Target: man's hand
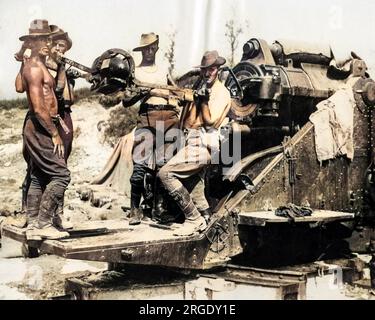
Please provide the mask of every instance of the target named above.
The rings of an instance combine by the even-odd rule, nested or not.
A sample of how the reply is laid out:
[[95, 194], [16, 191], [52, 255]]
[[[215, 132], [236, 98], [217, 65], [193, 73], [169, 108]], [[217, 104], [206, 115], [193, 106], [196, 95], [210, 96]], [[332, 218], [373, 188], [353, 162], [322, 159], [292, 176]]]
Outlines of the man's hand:
[[211, 91], [211, 90], [206, 87], [207, 86], [203, 86], [194, 92], [196, 93], [194, 94], [197, 102], [198, 102], [198, 104], [204, 103], [208, 103]]
[[127, 88], [123, 91], [122, 92], [123, 98], [133, 98], [135, 94], [133, 93], [135, 92], [133, 92]]
[[58, 155], [59, 158], [64, 158], [64, 151], [65, 153], [64, 146], [62, 140], [57, 132], [52, 136], [52, 140], [54, 147], [54, 153]]
[[70, 79], [76, 79], [82, 77], [81, 71], [80, 73], [79, 71], [75, 69], [70, 69], [70, 68], [66, 70], [66, 74], [69, 80]]

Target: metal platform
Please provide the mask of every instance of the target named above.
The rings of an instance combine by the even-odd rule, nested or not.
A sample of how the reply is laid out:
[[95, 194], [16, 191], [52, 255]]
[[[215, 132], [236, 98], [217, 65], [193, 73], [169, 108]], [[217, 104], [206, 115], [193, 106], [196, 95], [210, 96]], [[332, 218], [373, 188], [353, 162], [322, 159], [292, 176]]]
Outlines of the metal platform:
[[[193, 269], [205, 269], [224, 264], [232, 256], [242, 252], [241, 246], [234, 240], [237, 236], [232, 234], [236, 227], [231, 217], [220, 217], [202, 233], [197, 233], [191, 236], [184, 237], [172, 235], [174, 231], [180, 224], [161, 225], [157, 223], [142, 221], [141, 225], [129, 226], [127, 219], [100, 221], [90, 221], [74, 226], [69, 238], [57, 240], [32, 241], [26, 240], [26, 230], [10, 225], [4, 226], [2, 236], [21, 242], [28, 247], [36, 249], [44, 253], [54, 254], [65, 258], [106, 262], [148, 265]], [[221, 237], [222, 233], [226, 237]]]
[[[26, 236], [26, 229], [22, 229], [11, 225], [4, 226], [3, 231], [3, 236], [37, 247], [44, 252], [58, 255], [66, 258], [113, 262], [117, 262], [120, 257], [113, 257], [118, 254], [122, 255], [125, 260], [128, 255], [129, 261], [132, 254], [129, 248], [141, 245], [146, 249], [143, 254], [147, 255], [147, 249], [151, 246], [160, 245], [172, 242], [186, 242], [187, 239], [195, 239], [195, 237], [177, 237], [173, 235], [173, 231], [176, 227], [175, 225], [167, 226], [160, 226], [155, 223], [143, 222], [139, 225], [129, 227], [128, 220], [122, 220], [91, 221], [75, 225], [73, 230], [69, 231], [71, 236], [70, 238], [58, 240], [32, 241], [27, 241]], [[141, 254], [139, 251], [135, 250], [134, 254]], [[120, 252], [124, 249], [128, 250], [125, 252]], [[157, 257], [152, 258], [157, 260]]]
[[[174, 236], [173, 232], [180, 224], [161, 225], [151, 221], [142, 221], [141, 225], [129, 226], [127, 219], [99, 221], [90, 221], [76, 225], [67, 239], [38, 241], [28, 241], [25, 234], [27, 230], [9, 225], [3, 227], [3, 236], [21, 242], [33, 252], [33, 256], [37, 255], [34, 251], [58, 255], [65, 258], [139, 265], [149, 265], [187, 269], [207, 269], [225, 264], [234, 256], [242, 252], [242, 247], [239, 240], [237, 225], [258, 226], [264, 227], [268, 225], [284, 223], [290, 223], [289, 218], [279, 217], [270, 211], [246, 212], [220, 217], [213, 221], [203, 233], [197, 233], [189, 237]], [[294, 222], [298, 225], [306, 223], [319, 225], [336, 221], [344, 221], [352, 219], [354, 215], [349, 213], [319, 210], [313, 212], [311, 216], [294, 218]]]

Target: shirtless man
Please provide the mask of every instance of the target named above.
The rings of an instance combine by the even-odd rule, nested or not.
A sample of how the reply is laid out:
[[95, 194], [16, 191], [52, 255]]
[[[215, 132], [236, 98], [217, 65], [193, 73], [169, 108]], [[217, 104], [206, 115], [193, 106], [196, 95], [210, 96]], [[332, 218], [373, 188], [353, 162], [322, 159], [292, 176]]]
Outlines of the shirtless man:
[[70, 174], [64, 158], [64, 145], [58, 131], [58, 123], [54, 121], [58, 113], [58, 103], [54, 92], [55, 84], [54, 79], [48, 71], [46, 65], [46, 59], [50, 52], [50, 40], [51, 30], [46, 20], [34, 20], [31, 24], [28, 35], [20, 37], [20, 41], [28, 41], [31, 52], [30, 58], [25, 60], [21, 75], [23, 86], [26, 91], [29, 104], [29, 111], [26, 117], [23, 132], [24, 147], [29, 159], [31, 182], [27, 197], [27, 207], [28, 229], [26, 233], [27, 239], [38, 237], [48, 239], [57, 239], [69, 236], [68, 233], [57, 230], [53, 224], [53, 218], [58, 206], [63, 200], [65, 190], [70, 181]]
[[[70, 115], [71, 111], [71, 106], [74, 102], [74, 96], [73, 91], [74, 83], [74, 79], [80, 76], [79, 72], [67, 72], [64, 66], [56, 62], [60, 56], [65, 54], [72, 46], [72, 41], [66, 32], [54, 25], [50, 25], [51, 33], [50, 39], [52, 40], [51, 54], [46, 61], [46, 65], [48, 70], [55, 79], [57, 84], [55, 88], [55, 92], [58, 102], [58, 112], [64, 124], [63, 126], [58, 126], [59, 134], [63, 141], [64, 147], [64, 152], [66, 163], [72, 150], [73, 132], [73, 123]], [[25, 63], [30, 57], [30, 43], [34, 40], [26, 39], [23, 44], [19, 52], [15, 53], [15, 59], [22, 63], [20, 70], [16, 78], [15, 85], [17, 92], [21, 93], [25, 92], [21, 75]], [[63, 218], [63, 203], [60, 203], [55, 216], [55, 224], [61, 229], [69, 229], [74, 226]], [[31, 180], [30, 175], [30, 169], [28, 166], [26, 175], [22, 187], [22, 212], [26, 212], [26, 203], [27, 195]], [[29, 163], [27, 152], [24, 149], [24, 159]]]

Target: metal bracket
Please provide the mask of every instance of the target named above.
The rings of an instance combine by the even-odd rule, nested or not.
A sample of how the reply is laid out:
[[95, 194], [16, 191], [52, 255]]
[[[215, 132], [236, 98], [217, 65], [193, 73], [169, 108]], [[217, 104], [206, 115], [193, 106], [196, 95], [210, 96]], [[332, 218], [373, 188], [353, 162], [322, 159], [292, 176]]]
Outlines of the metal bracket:
[[[212, 251], [216, 253], [220, 253], [222, 251], [227, 247], [226, 243], [230, 235], [229, 231], [221, 224], [217, 222], [206, 234], [206, 236], [211, 245], [210, 246], [210, 251]], [[216, 248], [214, 247], [216, 244]]]
[[293, 156], [291, 150], [286, 148], [285, 155], [288, 162], [289, 176], [289, 183], [290, 185], [294, 185], [296, 180], [297, 175], [296, 172], [296, 162], [297, 158]]

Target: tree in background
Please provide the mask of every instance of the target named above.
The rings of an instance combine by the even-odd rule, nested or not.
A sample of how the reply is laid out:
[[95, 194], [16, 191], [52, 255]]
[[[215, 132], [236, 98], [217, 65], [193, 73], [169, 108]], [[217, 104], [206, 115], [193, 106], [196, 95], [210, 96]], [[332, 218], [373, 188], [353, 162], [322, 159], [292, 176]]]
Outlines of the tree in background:
[[169, 40], [169, 44], [165, 53], [164, 52], [164, 56], [167, 60], [169, 65], [168, 70], [172, 76], [175, 68], [175, 48], [176, 44], [175, 40], [177, 32], [177, 31], [174, 30], [167, 34], [167, 36]]
[[228, 59], [228, 63], [230, 67], [233, 67], [235, 63], [234, 58], [236, 49], [237, 49], [239, 44], [238, 37], [243, 33], [243, 29], [241, 25], [233, 18], [232, 18], [226, 22], [225, 26], [226, 32], [225, 30], [225, 35], [230, 46], [230, 56]]

